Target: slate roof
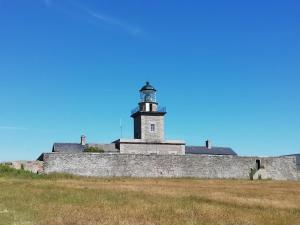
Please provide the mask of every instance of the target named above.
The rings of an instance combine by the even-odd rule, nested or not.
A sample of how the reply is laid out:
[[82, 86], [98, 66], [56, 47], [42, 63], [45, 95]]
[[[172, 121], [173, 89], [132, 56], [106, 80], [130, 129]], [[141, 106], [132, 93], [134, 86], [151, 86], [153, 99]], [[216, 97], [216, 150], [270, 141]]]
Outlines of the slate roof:
[[201, 154], [218, 155], [237, 155], [231, 148], [221, 147], [213, 147], [210, 149], [204, 146], [186, 146], [185, 150], [186, 154]]
[[52, 152], [56, 152], [73, 153], [79, 153], [84, 151], [85, 146], [82, 145], [77, 143], [54, 143], [53, 147]]
[[147, 84], [140, 89], [141, 93], [143, 91], [149, 90], [152, 91], [156, 91], [156, 89], [148, 82], [145, 83]]

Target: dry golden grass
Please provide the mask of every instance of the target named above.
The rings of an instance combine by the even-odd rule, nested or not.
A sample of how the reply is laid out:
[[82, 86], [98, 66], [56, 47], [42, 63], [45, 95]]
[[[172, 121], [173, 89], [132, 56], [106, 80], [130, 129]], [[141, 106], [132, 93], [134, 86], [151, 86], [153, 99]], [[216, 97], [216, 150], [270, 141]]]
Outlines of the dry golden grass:
[[300, 225], [300, 182], [251, 181], [231, 180], [168, 179], [136, 179], [124, 178], [104, 179], [70, 178], [35, 179], [6, 177], [0, 177], [0, 225], [16, 224], [67, 225], [123, 224], [128, 225], [141, 224], [150, 225], [159, 224], [168, 225], [191, 224], [236, 225]]

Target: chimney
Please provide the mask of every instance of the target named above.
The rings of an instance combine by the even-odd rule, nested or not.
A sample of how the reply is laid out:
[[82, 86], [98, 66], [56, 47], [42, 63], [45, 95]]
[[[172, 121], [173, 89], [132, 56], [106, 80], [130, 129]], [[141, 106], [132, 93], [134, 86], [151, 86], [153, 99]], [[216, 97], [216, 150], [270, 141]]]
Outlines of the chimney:
[[81, 145], [84, 145], [82, 146], [86, 145], [86, 137], [87, 136], [83, 135], [81, 137]]
[[209, 140], [207, 140], [206, 143], [206, 148], [211, 149], [212, 147], [211, 141]]

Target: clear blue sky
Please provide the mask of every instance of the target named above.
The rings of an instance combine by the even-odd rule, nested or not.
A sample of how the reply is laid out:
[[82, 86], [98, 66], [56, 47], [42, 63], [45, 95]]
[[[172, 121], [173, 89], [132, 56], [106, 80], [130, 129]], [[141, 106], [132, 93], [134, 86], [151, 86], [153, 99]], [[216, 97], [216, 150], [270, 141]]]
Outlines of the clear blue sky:
[[124, 137], [132, 137], [132, 122], [129, 111], [136, 106], [139, 99], [138, 90], [148, 79], [158, 90], [158, 102], [167, 106], [166, 135], [168, 139], [182, 139], [193, 145], [203, 145], [206, 138], [212, 139], [214, 145], [232, 147], [239, 155], [279, 155], [300, 152], [300, 1], [279, 0], [227, 1], [173, 1], [107, 0], [100, 1], [84, 0], [0, 0], [0, 161], [18, 159], [36, 159], [41, 152], [50, 152], [53, 142], [79, 142], [80, 134], [85, 134], [90, 142], [110, 142], [120, 137], [119, 119], [123, 119]]

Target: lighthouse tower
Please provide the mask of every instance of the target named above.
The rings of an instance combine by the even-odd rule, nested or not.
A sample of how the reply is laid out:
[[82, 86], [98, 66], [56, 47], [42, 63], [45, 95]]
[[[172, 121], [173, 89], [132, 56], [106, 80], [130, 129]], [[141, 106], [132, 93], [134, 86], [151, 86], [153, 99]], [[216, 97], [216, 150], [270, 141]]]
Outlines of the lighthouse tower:
[[140, 89], [140, 100], [138, 106], [131, 112], [131, 116], [134, 122], [134, 139], [119, 139], [113, 142], [119, 150], [121, 154], [134, 154], [153, 155], [151, 154], [164, 155], [172, 154], [179, 155], [185, 155], [185, 142], [181, 140], [165, 140], [164, 123], [164, 118], [166, 114], [166, 108], [159, 106], [156, 100], [156, 95], [157, 91], [149, 82], [145, 82], [147, 83]]
[[164, 117], [166, 113], [166, 107], [159, 107], [159, 106], [156, 100], [156, 90], [148, 81], [145, 86], [140, 89], [140, 99], [139, 106], [133, 110], [131, 116], [134, 120], [134, 139], [141, 139], [151, 141], [164, 141]]

